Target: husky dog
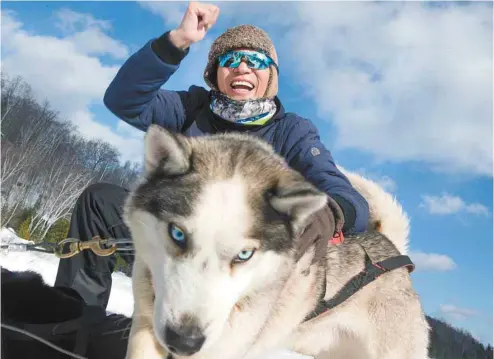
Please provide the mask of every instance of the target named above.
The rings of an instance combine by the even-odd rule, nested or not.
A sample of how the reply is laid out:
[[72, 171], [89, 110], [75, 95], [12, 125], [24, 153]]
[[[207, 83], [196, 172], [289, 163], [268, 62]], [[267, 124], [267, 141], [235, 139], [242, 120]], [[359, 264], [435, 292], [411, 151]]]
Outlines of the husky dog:
[[327, 197], [294, 170], [266, 143], [247, 135], [227, 134], [189, 138], [154, 125], [149, 128], [145, 138], [145, 176], [126, 201], [124, 218], [132, 233], [136, 252], [133, 275], [134, 312], [126, 359], [190, 358], [199, 359], [250, 359], [278, 349], [286, 349], [318, 358], [420, 359], [427, 359], [428, 327], [419, 299], [412, 286], [408, 270], [402, 267], [386, 272], [324, 312], [311, 316], [321, 299], [332, 300], [349, 281], [364, 270], [369, 259], [379, 262], [406, 252], [408, 233], [408, 219], [394, 200], [374, 183], [345, 171], [351, 181], [370, 203], [371, 215], [368, 232], [348, 237], [339, 245], [328, 245], [326, 259], [313, 263], [314, 247], [299, 255], [297, 239], [313, 213], [327, 204]]

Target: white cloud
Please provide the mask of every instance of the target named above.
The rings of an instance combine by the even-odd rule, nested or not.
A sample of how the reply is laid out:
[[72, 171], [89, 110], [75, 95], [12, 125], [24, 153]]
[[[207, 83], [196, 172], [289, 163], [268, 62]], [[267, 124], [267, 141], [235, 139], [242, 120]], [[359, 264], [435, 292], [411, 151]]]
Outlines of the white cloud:
[[70, 9], [66, 8], [62, 8], [54, 14], [57, 21], [55, 26], [65, 32], [71, 33], [83, 30], [89, 28], [100, 28], [106, 30], [111, 30], [111, 23], [106, 20], [95, 19], [91, 14], [83, 13], [76, 12]]
[[491, 4], [450, 5], [434, 9], [417, 2], [394, 3], [390, 2], [379, 3], [317, 2], [300, 4], [298, 8], [300, 24], [287, 34], [283, 43], [282, 59], [289, 60], [308, 93], [314, 97], [322, 117], [331, 116], [339, 131], [336, 142], [342, 147], [360, 149], [374, 154], [378, 159], [395, 161], [416, 160], [426, 161], [439, 170], [463, 172], [492, 176], [492, 13], [486, 9], [491, 8]]
[[73, 43], [77, 51], [86, 55], [97, 55], [99, 56], [108, 54], [117, 59], [127, 59], [129, 55], [128, 48], [120, 42], [108, 36], [99, 28], [89, 28], [83, 31], [78, 32], [66, 38], [66, 41]]
[[143, 160], [143, 143], [144, 131], [137, 131], [129, 125], [118, 125], [116, 131], [111, 130], [110, 128], [96, 121], [93, 116], [89, 111], [77, 111], [72, 114], [72, 120], [78, 124], [79, 131], [85, 138], [92, 139], [100, 139], [105, 141], [116, 148], [120, 153], [122, 157], [122, 160], [128, 160], [141, 163]]
[[126, 46], [104, 33], [110, 26], [108, 22], [95, 19], [88, 15], [65, 10], [57, 13], [58, 25], [67, 33], [61, 37], [35, 35], [24, 30], [21, 22], [16, 19], [14, 12], [2, 12], [2, 49], [4, 53], [2, 59], [2, 68], [11, 76], [21, 75], [32, 87], [34, 92], [40, 100], [48, 100], [54, 109], [60, 112], [62, 118], [66, 118], [76, 124], [80, 133], [89, 138], [97, 138], [105, 140], [116, 146], [123, 155], [122, 159], [141, 160], [142, 147], [140, 142], [134, 137], [125, 136], [109, 127], [99, 123], [89, 109], [90, 105], [102, 103], [104, 92], [118, 70], [120, 66], [105, 66], [96, 55], [106, 54], [118, 59], [128, 55]]
[[441, 304], [440, 307], [440, 312], [447, 317], [448, 317], [455, 320], [464, 320], [476, 315], [478, 315], [478, 311], [477, 311], [473, 309], [457, 307], [457, 306], [450, 304]]
[[164, 21], [169, 25], [175, 27], [179, 26], [186, 10], [188, 6], [188, 2], [178, 3], [170, 3], [158, 1], [138, 1], [140, 6], [163, 18]]
[[487, 207], [479, 203], [471, 203], [473, 204], [468, 204], [465, 206], [465, 210], [469, 213], [473, 214], [486, 215], [486, 216], [489, 215], [489, 211]]
[[439, 196], [422, 195], [423, 201], [420, 206], [427, 209], [430, 214], [443, 215], [447, 215], [462, 212], [478, 215], [482, 215], [486, 216], [489, 215], [489, 210], [486, 206], [479, 203], [466, 203], [462, 198], [445, 193]]
[[[321, 117], [331, 119], [338, 130], [337, 144], [341, 148], [353, 148], [373, 154], [378, 161], [426, 161], [434, 170], [492, 176], [492, 19], [491, 4], [471, 2], [467, 5], [451, 3], [441, 5], [412, 2], [334, 2], [262, 3], [215, 2], [220, 8], [220, 17], [213, 31], [221, 31], [234, 24], [251, 23], [268, 30], [276, 45], [279, 54], [282, 76], [289, 76], [304, 87], [307, 95], [314, 99]], [[178, 25], [187, 4], [141, 2], [142, 6], [161, 16], [170, 27]], [[242, 11], [233, 10], [241, 5]]]
[[410, 259], [414, 262], [417, 271], [449, 271], [455, 269], [457, 266], [454, 260], [450, 257], [446, 255], [442, 254], [430, 253], [426, 253], [418, 251], [410, 251]]

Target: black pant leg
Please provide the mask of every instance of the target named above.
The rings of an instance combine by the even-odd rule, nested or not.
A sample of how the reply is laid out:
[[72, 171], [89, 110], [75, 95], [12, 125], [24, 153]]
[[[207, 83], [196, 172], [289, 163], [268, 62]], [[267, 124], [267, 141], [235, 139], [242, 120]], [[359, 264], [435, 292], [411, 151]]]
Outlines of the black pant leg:
[[[97, 235], [103, 238], [130, 238], [130, 233], [122, 218], [123, 205], [129, 191], [116, 185], [105, 183], [98, 183], [88, 186], [78, 199], [72, 214], [68, 236], [83, 241], [88, 241]], [[98, 256], [88, 249], [70, 258], [60, 259], [55, 285], [57, 287], [67, 287], [76, 291], [88, 305], [98, 305], [106, 309], [111, 291], [112, 279], [111, 275], [115, 267], [116, 259], [114, 255], [105, 257]], [[125, 258], [128, 263], [133, 263], [133, 256]]]

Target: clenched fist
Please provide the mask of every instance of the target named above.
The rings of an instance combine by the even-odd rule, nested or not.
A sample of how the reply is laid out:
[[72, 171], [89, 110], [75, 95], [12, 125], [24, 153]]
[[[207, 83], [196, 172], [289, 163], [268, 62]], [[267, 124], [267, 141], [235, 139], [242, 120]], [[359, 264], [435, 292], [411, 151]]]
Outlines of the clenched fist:
[[219, 9], [217, 6], [210, 4], [204, 4], [197, 2], [190, 2], [190, 3], [178, 28], [170, 32], [170, 41], [177, 47], [183, 49], [188, 48], [191, 44], [199, 41], [203, 39], [207, 32], [216, 22], [219, 13]]

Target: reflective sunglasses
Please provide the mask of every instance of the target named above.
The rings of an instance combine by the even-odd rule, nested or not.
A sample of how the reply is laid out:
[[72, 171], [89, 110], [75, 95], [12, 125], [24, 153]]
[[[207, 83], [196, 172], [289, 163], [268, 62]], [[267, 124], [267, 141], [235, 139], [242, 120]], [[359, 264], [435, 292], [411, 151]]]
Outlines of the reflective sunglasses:
[[279, 70], [277, 64], [268, 56], [262, 53], [254, 51], [236, 51], [231, 51], [219, 56], [219, 65], [222, 67], [237, 68], [244, 59], [248, 67], [257, 70], [261, 70], [268, 69], [270, 65], [273, 65], [276, 69], [279, 74]]

